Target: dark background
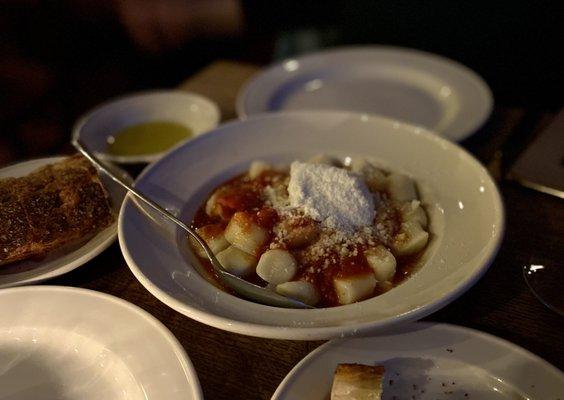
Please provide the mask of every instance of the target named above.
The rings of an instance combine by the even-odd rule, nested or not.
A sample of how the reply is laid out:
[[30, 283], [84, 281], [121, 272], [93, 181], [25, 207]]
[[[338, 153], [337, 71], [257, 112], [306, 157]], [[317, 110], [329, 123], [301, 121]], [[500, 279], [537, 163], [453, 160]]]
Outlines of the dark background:
[[[562, 3], [535, 1], [491, 2], [423, 1], [242, 1], [243, 30], [239, 33], [210, 36], [195, 34], [188, 38], [179, 37], [172, 46], [149, 50], [139, 45], [126, 29], [123, 16], [117, 10], [119, 2], [108, 0], [90, 2], [86, 0], [47, 1], [35, 0], [4, 0], [0, 5], [0, 164], [59, 151], [66, 145], [74, 119], [89, 108], [110, 97], [131, 91], [160, 87], [172, 87], [213, 60], [220, 58], [243, 60], [264, 64], [294, 54], [337, 45], [370, 43], [412, 47], [444, 55], [466, 64], [483, 76], [492, 88], [498, 104], [555, 109], [562, 105], [562, 64], [559, 55], [562, 45]], [[165, 8], [169, 2], [178, 7], [207, 0], [165, 0], [159, 3]], [[133, 12], [149, 0], [130, 0]]]

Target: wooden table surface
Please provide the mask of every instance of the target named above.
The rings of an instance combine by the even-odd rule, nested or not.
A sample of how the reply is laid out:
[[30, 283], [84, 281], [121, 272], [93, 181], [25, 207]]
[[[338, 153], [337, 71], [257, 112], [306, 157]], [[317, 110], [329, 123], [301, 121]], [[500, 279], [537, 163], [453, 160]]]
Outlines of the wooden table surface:
[[[476, 285], [454, 302], [427, 318], [431, 321], [446, 322], [478, 329], [504, 338], [537, 354], [560, 368], [564, 368], [564, 319], [541, 304], [528, 289], [522, 277], [522, 267], [531, 263], [564, 268], [564, 200], [523, 188], [514, 183], [501, 180], [500, 185], [506, 208], [507, 228], [504, 241], [498, 255], [488, 272]], [[83, 287], [115, 295], [141, 307], [162, 321], [182, 343], [196, 368], [206, 399], [269, 399], [280, 382], [296, 363], [323, 342], [285, 341], [248, 337], [219, 330], [194, 321], [173, 310], [156, 299], [133, 277], [116, 243], [102, 254], [80, 268], [47, 284]], [[487, 166], [495, 177], [500, 178], [518, 154], [534, 136], [536, 131], [550, 120], [552, 114], [545, 110], [505, 107], [497, 105], [488, 123], [475, 135], [463, 144]], [[242, 83], [258, 70], [255, 66], [226, 62], [217, 62], [182, 84], [181, 88], [203, 94], [217, 101], [220, 106], [224, 120], [235, 118], [234, 102], [236, 94]]]

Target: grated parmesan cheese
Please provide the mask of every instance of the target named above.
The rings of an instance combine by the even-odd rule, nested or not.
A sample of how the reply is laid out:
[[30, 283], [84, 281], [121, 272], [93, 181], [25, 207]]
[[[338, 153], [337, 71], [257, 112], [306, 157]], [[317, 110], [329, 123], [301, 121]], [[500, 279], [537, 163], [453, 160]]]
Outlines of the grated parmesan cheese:
[[302, 208], [305, 215], [321, 223], [328, 228], [349, 232], [359, 228], [371, 225], [375, 216], [374, 201], [372, 194], [362, 179], [343, 169], [326, 165], [305, 163], [295, 161], [291, 165], [288, 189], [290, 205], [296, 208]]
[[[286, 249], [305, 219], [313, 219], [319, 230], [318, 238], [299, 252], [300, 261], [307, 264], [323, 262], [316, 267], [311, 265], [305, 270], [311, 274], [317, 273], [348, 258], [359, 256], [359, 249], [389, 243], [393, 235], [393, 224], [389, 223], [388, 209], [390, 205], [382, 197], [377, 201], [360, 176], [343, 169], [325, 165], [319, 165], [294, 162], [290, 172], [290, 176], [273, 178], [263, 189], [262, 196], [266, 205], [276, 210], [281, 220], [273, 228], [274, 237], [268, 249]], [[296, 195], [296, 187], [301, 194]], [[296, 196], [301, 200], [296, 202]]]

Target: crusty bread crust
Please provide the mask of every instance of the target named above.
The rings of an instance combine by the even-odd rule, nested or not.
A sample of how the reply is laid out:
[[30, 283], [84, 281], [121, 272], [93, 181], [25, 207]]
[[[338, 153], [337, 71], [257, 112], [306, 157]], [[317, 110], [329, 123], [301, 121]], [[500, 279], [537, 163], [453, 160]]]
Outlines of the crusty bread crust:
[[75, 155], [57, 163], [43, 167], [24, 177], [18, 178], [9, 178], [0, 180], [0, 265], [6, 264], [32, 257], [40, 257], [53, 250], [80, 240], [95, 233], [111, 224], [114, 219], [110, 207], [108, 196], [100, 181], [95, 169], [83, 156]]
[[344, 379], [357, 380], [374, 379], [381, 380], [385, 370], [383, 366], [372, 366], [360, 364], [338, 364], [338, 365], [334, 374]]
[[382, 381], [385, 370], [383, 366], [371, 366], [359, 364], [339, 364], [335, 371], [333, 384], [331, 394], [331, 400], [380, 400], [382, 391]]

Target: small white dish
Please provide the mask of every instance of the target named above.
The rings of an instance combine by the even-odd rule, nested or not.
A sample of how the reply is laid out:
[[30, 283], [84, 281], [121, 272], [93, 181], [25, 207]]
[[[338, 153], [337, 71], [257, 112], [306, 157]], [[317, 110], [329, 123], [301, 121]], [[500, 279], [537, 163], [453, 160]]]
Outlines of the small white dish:
[[265, 70], [250, 81], [240, 92], [237, 99], [237, 111], [240, 118], [271, 111], [320, 109], [351, 111], [377, 114], [428, 128], [453, 141], [460, 141], [473, 133], [486, 121], [492, 110], [493, 102], [491, 91], [482, 78], [466, 67], [452, 60], [437, 55], [416, 50], [383, 46], [365, 46], [333, 49], [286, 60]]
[[107, 399], [124, 400], [199, 400], [203, 398], [195, 370], [181, 345], [167, 328], [149, 314], [138, 307], [116, 297], [84, 289], [52, 286], [25, 287], [0, 291], [0, 398], [14, 400], [80, 399], [85, 400], [103, 400]]
[[382, 336], [331, 341], [319, 347], [297, 364], [281, 383], [271, 400], [328, 400], [336, 366], [340, 363], [357, 363], [369, 365], [384, 365], [386, 370], [383, 381], [383, 400], [398, 399], [478, 399], [482, 400], [513, 399], [556, 399], [562, 396], [564, 385], [564, 376], [561, 371], [537, 356], [509, 342], [479, 331], [447, 324], [418, 323], [408, 325], [398, 330]]
[[[41, 282], [61, 275], [71, 271], [84, 264], [102, 252], [113, 243], [117, 235], [117, 220], [109, 226], [84, 243], [80, 243], [63, 249], [59, 249], [47, 254], [41, 261], [24, 260], [14, 263], [0, 266], [0, 288], [4, 288]], [[53, 157], [31, 160], [18, 163], [0, 169], [0, 178], [25, 176], [41, 167], [63, 160], [64, 156]], [[116, 219], [125, 195], [125, 191], [110, 179], [101, 174], [100, 179], [109, 194]], [[121, 169], [114, 167], [116, 173], [128, 181], [132, 181], [131, 177]]]
[[211, 132], [179, 147], [145, 170], [135, 183], [138, 189], [183, 220], [189, 222], [206, 197], [221, 183], [246, 170], [252, 160], [261, 159], [277, 164], [286, 164], [296, 159], [305, 160], [320, 152], [340, 157], [369, 157], [381, 161], [385, 167], [414, 176], [422, 191], [422, 199], [430, 216], [432, 237], [422, 268], [402, 284], [380, 296], [350, 305], [314, 310], [281, 309], [249, 302], [217, 289], [197, 272], [200, 264], [190, 250], [184, 234], [154, 212], [140, 210], [129, 195], [121, 208], [118, 231], [120, 246], [127, 263], [138, 280], [156, 297], [171, 307], [195, 320], [222, 329], [242, 334], [274, 338], [301, 340], [325, 339], [376, 331], [407, 321], [420, 319], [446, 305], [472, 286], [484, 273], [495, 256], [503, 235], [504, 223], [503, 207], [497, 187], [485, 168], [473, 157], [460, 147], [424, 129], [380, 117], [354, 113], [318, 111], [275, 113], [226, 124]]
[[146, 122], [159, 121], [176, 122], [191, 129], [193, 136], [189, 140], [216, 127], [220, 120], [220, 111], [216, 104], [207, 98], [197, 94], [187, 92], [170, 90], [144, 92], [113, 99], [95, 108], [77, 120], [73, 128], [72, 137], [76, 139], [80, 138], [88, 149], [95, 152], [100, 158], [119, 163], [149, 163], [158, 160], [166, 152], [131, 156], [120, 156], [107, 153], [108, 139], [121, 130], [129, 126]]

